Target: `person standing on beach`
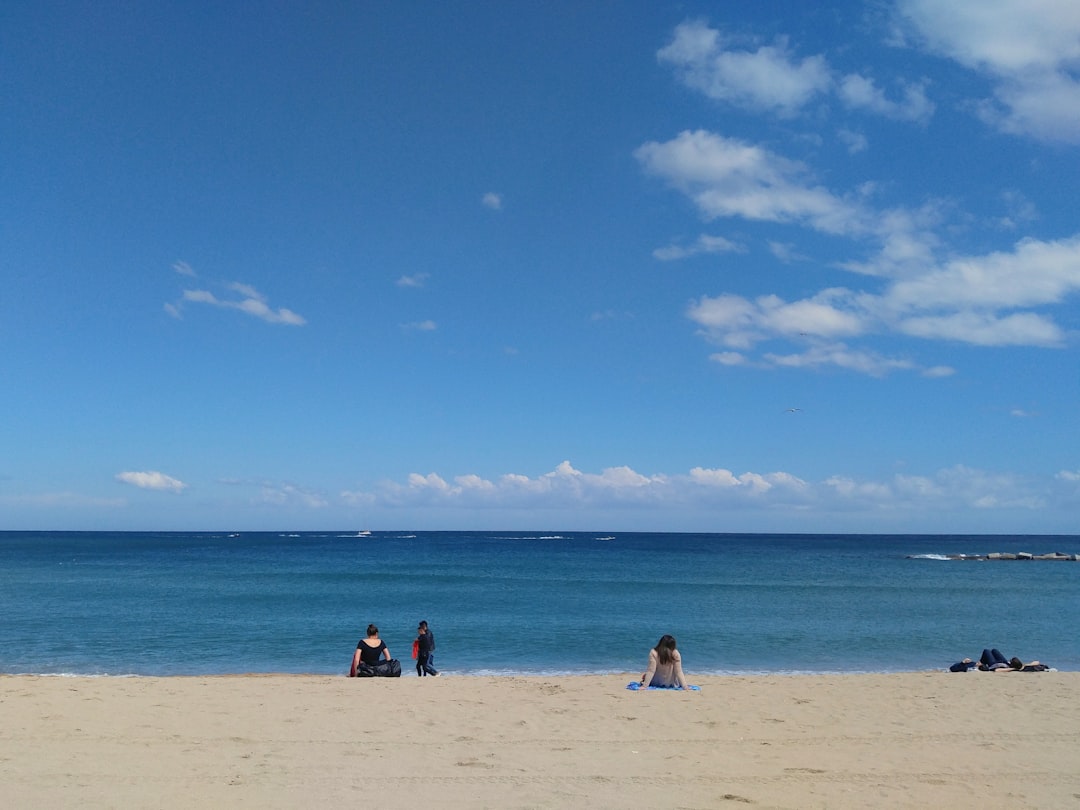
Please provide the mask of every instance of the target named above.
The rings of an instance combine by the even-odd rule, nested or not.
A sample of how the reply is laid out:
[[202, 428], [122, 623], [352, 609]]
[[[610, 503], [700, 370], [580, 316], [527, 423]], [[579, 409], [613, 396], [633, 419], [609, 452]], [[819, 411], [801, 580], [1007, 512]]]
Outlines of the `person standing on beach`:
[[426, 621], [421, 620], [418, 626], [416, 671], [418, 676], [429, 675], [436, 676], [440, 675], [433, 665], [433, 655], [435, 648], [434, 634], [430, 630]]
[[676, 647], [676, 640], [673, 636], [665, 634], [649, 653], [648, 668], [641, 680], [642, 686], [689, 688], [681, 666], [681, 656]]

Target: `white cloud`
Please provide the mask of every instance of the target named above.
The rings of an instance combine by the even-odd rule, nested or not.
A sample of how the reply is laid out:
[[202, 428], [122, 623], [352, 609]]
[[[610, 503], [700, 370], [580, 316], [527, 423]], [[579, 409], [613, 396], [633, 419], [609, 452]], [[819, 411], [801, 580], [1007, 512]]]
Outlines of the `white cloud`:
[[735, 366], [748, 365], [748, 361], [744, 354], [737, 352], [728, 351], [711, 354], [709, 359], [722, 365], [731, 366]]
[[672, 261], [704, 254], [731, 253], [746, 253], [746, 247], [722, 237], [701, 234], [692, 244], [685, 246], [674, 244], [654, 250], [652, 256], [661, 261]]
[[[251, 286], [233, 281], [225, 286], [229, 291], [237, 294], [240, 298], [230, 299], [218, 298], [215, 294], [207, 290], [185, 290], [181, 300], [186, 303], [202, 303], [221, 308], [234, 309], [273, 324], [296, 325], [303, 325], [307, 322], [303, 317], [288, 309], [282, 308], [274, 309], [270, 308], [264, 295]], [[179, 314], [179, 305], [172, 308]]]
[[771, 46], [762, 46], [753, 51], [728, 49], [719, 31], [699, 22], [688, 22], [676, 27], [672, 41], [658, 52], [658, 60], [674, 67], [686, 85], [712, 98], [752, 109], [769, 110], [783, 116], [794, 115], [815, 97], [828, 91], [831, 81], [827, 64], [822, 56], [812, 56], [799, 61], [791, 54], [784, 38]]
[[737, 476], [729, 470], [721, 468], [711, 469], [696, 467], [689, 471], [689, 480], [703, 486], [724, 489], [739, 488], [752, 495], [765, 493], [777, 486], [787, 487], [798, 490], [805, 490], [807, 483], [787, 473], [773, 473], [764, 475], [748, 472]]
[[956, 372], [954, 368], [947, 366], [933, 366], [922, 371], [922, 376], [929, 378], [943, 378], [953, 376]]
[[487, 192], [482, 196], [481, 201], [484, 206], [493, 210], [501, 210], [503, 203], [502, 195], [494, 192]]
[[660, 177], [692, 199], [706, 218], [741, 217], [751, 220], [801, 224], [825, 233], [854, 235], [867, 232], [869, 224], [865, 213], [857, 202], [840, 198], [812, 182], [805, 166], [757, 146], [703, 130], [685, 131], [668, 142], [646, 142], [634, 152], [646, 171]]
[[838, 95], [848, 107], [865, 109], [890, 119], [911, 121], [924, 123], [932, 117], [936, 106], [925, 96], [925, 84], [901, 83], [902, 98], [899, 102], [888, 99], [884, 91], [876, 85], [873, 80], [857, 74], [850, 74], [841, 79], [837, 88]]
[[909, 360], [885, 357], [875, 352], [851, 349], [841, 343], [831, 345], [815, 346], [805, 351], [783, 355], [774, 353], [765, 353], [762, 358], [765, 364], [772, 367], [795, 368], [815, 368], [831, 366], [876, 377], [882, 377], [893, 371], [915, 369], [916, 365]]
[[867, 150], [869, 145], [867, 137], [861, 133], [852, 131], [845, 128], [837, 129], [837, 135], [839, 139], [847, 148], [849, 154], [857, 154]]
[[1080, 4], [1070, 0], [899, 0], [897, 8], [902, 19], [929, 49], [987, 76], [996, 83], [993, 101], [987, 100], [982, 106], [984, 119], [1011, 133], [1054, 141], [1080, 144]]
[[931, 47], [968, 67], [988, 69], [1000, 74], [1012, 74], [1030, 70], [1054, 70], [1064, 63], [1074, 63], [1080, 59], [1080, 6], [1072, 0], [951, 0], [947, 4], [934, 0], [898, 0], [898, 11], [912, 23]]
[[119, 473], [114, 477], [118, 481], [145, 489], [179, 492], [183, 491], [188, 485], [179, 480], [160, 472], [154, 471], [129, 471]]
[[[1022, 239], [1010, 250], [938, 260], [943, 247], [936, 231], [944, 218], [946, 206], [933, 200], [917, 209], [875, 210], [868, 205], [874, 188], [862, 187], [842, 196], [813, 183], [804, 166], [757, 146], [701, 130], [682, 133], [666, 143], [648, 142], [635, 152], [643, 167], [692, 199], [706, 218], [733, 217], [793, 224], [829, 234], [879, 245], [869, 261], [841, 263], [843, 269], [882, 279], [882, 288], [873, 292], [831, 288], [795, 302], [767, 294], [752, 300], [733, 295], [703, 296], [688, 307], [687, 315], [711, 342], [739, 352], [714, 356], [720, 363], [810, 368], [832, 365], [877, 375], [900, 369], [921, 369], [907, 358], [891, 358], [844, 345], [819, 342], [810, 350], [787, 354], [771, 353], [756, 361], [744, 353], [762, 341], [796, 336], [816, 341], [832, 341], [876, 334], [895, 334], [981, 346], [1065, 346], [1067, 334], [1042, 307], [1061, 304], [1080, 290], [1080, 235], [1053, 241]], [[675, 259], [689, 250], [670, 248], [660, 256]], [[942, 367], [921, 372], [932, 377], [953, 372]], [[1014, 203], [1024, 210], [1022, 198]]]
[[823, 291], [813, 298], [794, 302], [786, 302], [774, 295], [762, 296], [752, 301], [740, 296], [726, 294], [713, 297], [705, 296], [689, 305], [686, 316], [704, 328], [713, 341], [734, 348], [745, 349], [762, 340], [779, 336], [811, 336], [829, 338], [860, 335], [867, 330], [867, 315], [848, 308], [851, 295], [846, 290], [832, 289]]
[[989, 313], [966, 311], [946, 315], [909, 317], [901, 320], [898, 325], [899, 331], [909, 335], [923, 338], [952, 340], [980, 346], [1028, 346], [1059, 347], [1064, 344], [1064, 332], [1048, 318], [1032, 313], [1014, 314], [1000, 317]]
[[796, 251], [794, 244], [780, 242], [772, 240], [768, 240], [767, 245], [769, 252], [778, 260], [786, 264], [798, 261], [806, 261], [808, 257]]
[[403, 275], [396, 282], [397, 286], [411, 288], [419, 288], [423, 287], [427, 279], [430, 277], [428, 273], [419, 273], [411, 275]]
[[401, 324], [401, 328], [411, 331], [433, 331], [437, 329], [437, 325], [435, 321], [429, 319], [427, 320], [405, 323]]
[[569, 505], [579, 503], [661, 502], [670, 485], [665, 476], [644, 476], [627, 467], [611, 467], [598, 474], [585, 473], [575, 469], [567, 460], [550, 472], [534, 478], [518, 474], [507, 474], [493, 481], [473, 474], [454, 477], [452, 484], [436, 473], [421, 474], [413, 473], [408, 476], [405, 485], [387, 481], [375, 494], [376, 502], [402, 506], [412, 503], [437, 504], [448, 506], [518, 506]]
[[[1051, 482], [1036, 484], [1009, 474], [987, 472], [958, 465], [927, 475], [897, 475], [879, 481], [838, 474], [813, 482], [787, 471], [737, 473], [721, 466], [698, 466], [681, 475], [644, 474], [626, 466], [609, 467], [598, 473], [583, 472], [566, 460], [551, 471], [537, 476], [510, 473], [491, 480], [474, 474], [458, 475], [450, 481], [436, 473], [409, 475], [405, 483], [387, 482], [371, 492], [343, 492], [346, 501], [371, 507], [404, 508], [432, 507], [500, 510], [525, 509], [640, 507], [679, 510], [689, 508], [756, 509], [821, 513], [884, 510], [924, 514], [928, 510], [972, 509], [1038, 511], [1053, 497]], [[1080, 472], [1061, 471], [1054, 478], [1072, 488], [1080, 481]]]
[[824, 56], [816, 55], [799, 59], [792, 54], [787, 38], [779, 38], [774, 45], [758, 46], [755, 50], [735, 48], [737, 44], [703, 22], [687, 22], [676, 27], [672, 41], [658, 52], [658, 61], [672, 66], [683, 83], [710, 98], [750, 110], [771, 112], [782, 117], [793, 117], [816, 99], [835, 93], [846, 106], [896, 120], [924, 123], [933, 115], [935, 106], [926, 96], [924, 82], [899, 81], [899, 100], [892, 99], [870, 79], [857, 74], [849, 74], [837, 79]]
[[897, 281], [887, 295], [889, 305], [908, 307], [946, 307], [1015, 308], [1060, 303], [1068, 296], [1080, 291], [1080, 234], [1067, 239], [1046, 241], [1027, 238], [1019, 241], [1010, 252], [998, 251], [981, 256], [959, 257], [951, 259], [939, 268], [929, 268], [919, 277]]
[[323, 495], [308, 489], [290, 483], [264, 482], [260, 486], [259, 503], [277, 507], [298, 506], [311, 509], [321, 509], [330, 505]]
[[1006, 214], [996, 220], [996, 225], [1001, 228], [1014, 229], [1021, 224], [1036, 220], [1039, 216], [1036, 206], [1022, 192], [1015, 190], [1007, 190], [1000, 195], [1006, 210]]
[[[915, 369], [919, 366], [905, 359], [890, 359], [829, 342], [884, 332], [929, 339], [956, 341], [978, 346], [1023, 346], [1060, 347], [1066, 344], [1067, 334], [1047, 313], [1030, 311], [1032, 307], [1059, 304], [1080, 291], [1080, 236], [1051, 242], [1023, 239], [1011, 251], [951, 259], [940, 267], [929, 266], [920, 276], [889, 282], [881, 294], [858, 293], [842, 288], [830, 288], [806, 299], [790, 302], [769, 294], [752, 300], [735, 295], [704, 296], [688, 305], [686, 315], [710, 342], [744, 352], [759, 343], [780, 338], [801, 338], [816, 343], [810, 351], [786, 355], [771, 353], [763, 357], [766, 365], [805, 368], [833, 365], [877, 375], [895, 369]], [[953, 374], [952, 368], [940, 367], [922, 371], [926, 376], [937, 377]], [[727, 364], [747, 358], [716, 358]]]
[[172, 269], [179, 274], [190, 277], [195, 277], [196, 273], [190, 265], [183, 261], [178, 260], [172, 265]]
[[837, 194], [814, 182], [807, 167], [764, 148], [703, 130], [685, 131], [667, 142], [646, 142], [634, 152], [644, 170], [659, 177], [692, 200], [706, 219], [732, 217], [802, 226], [824, 234], [862, 240], [879, 245], [879, 252], [869, 261], [844, 263], [843, 268], [868, 275], [901, 276], [915, 271], [933, 261], [940, 242], [934, 231], [943, 218], [943, 205], [933, 200], [916, 209], [895, 208], [878, 211], [868, 205], [875, 188], [867, 183], [846, 194]]

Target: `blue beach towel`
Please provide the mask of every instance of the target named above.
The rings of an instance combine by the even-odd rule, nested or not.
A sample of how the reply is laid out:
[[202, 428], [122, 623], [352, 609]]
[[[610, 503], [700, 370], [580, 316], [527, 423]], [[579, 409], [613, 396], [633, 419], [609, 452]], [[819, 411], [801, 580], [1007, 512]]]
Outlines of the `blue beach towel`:
[[[683, 691], [681, 687], [675, 686], [665, 687], [667, 686], [644, 686], [639, 682], [632, 682], [627, 685], [627, 689], [632, 691], [647, 690], [679, 691]], [[700, 686], [690, 685], [686, 688], [691, 691], [700, 691]]]

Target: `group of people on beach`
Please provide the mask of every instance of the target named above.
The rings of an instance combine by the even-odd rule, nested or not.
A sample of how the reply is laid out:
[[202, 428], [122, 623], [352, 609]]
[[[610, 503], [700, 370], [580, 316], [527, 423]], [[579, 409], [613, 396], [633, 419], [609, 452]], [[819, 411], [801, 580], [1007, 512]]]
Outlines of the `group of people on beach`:
[[1033, 672], [1050, 670], [1049, 666], [1037, 661], [1033, 661], [1026, 663], [1017, 657], [1007, 658], [996, 648], [984, 649], [978, 661], [967, 658], [950, 666], [950, 672], [964, 672], [976, 669], [980, 671], [999, 672]]
[[[666, 633], [649, 652], [647, 668], [640, 681], [641, 686], [646, 687], [690, 689], [682, 668], [682, 659], [676, 645], [676, 638]], [[359, 641], [353, 656], [349, 677], [356, 677], [364, 672], [365, 666], [375, 674], [384, 674], [378, 669], [390, 662], [396, 662], [384, 641], [380, 639], [378, 626], [369, 623], [366, 636]], [[434, 665], [435, 638], [427, 622], [422, 620], [418, 625], [417, 636], [413, 643], [413, 656], [416, 660], [416, 671], [418, 676], [440, 676]], [[387, 667], [386, 674], [394, 675], [393, 667]], [[400, 664], [395, 673], [400, 676]]]
[[[380, 639], [378, 626], [369, 623], [366, 636], [359, 641], [353, 656], [349, 677], [355, 677], [366, 672], [366, 668], [376, 675], [387, 674], [392, 676], [400, 675], [400, 663], [396, 667], [387, 665], [396, 662], [384, 641]], [[421, 620], [418, 625], [416, 638], [413, 643], [413, 657], [416, 661], [416, 671], [418, 676], [439, 676], [439, 672], [434, 666], [435, 637], [426, 620]]]
[[[683, 671], [681, 655], [677, 648], [676, 640], [671, 634], [664, 634], [649, 652], [647, 667], [637, 686], [644, 687], [690, 689]], [[369, 623], [366, 636], [359, 641], [353, 656], [349, 677], [356, 677], [362, 674], [380, 674], [400, 675], [400, 664], [392, 657], [386, 643], [380, 639], [378, 626]], [[1038, 661], [1023, 662], [1019, 657], [1006, 658], [996, 647], [983, 650], [978, 662], [968, 657], [949, 666], [950, 672], [965, 672], [973, 669], [990, 672], [1027, 672], [1048, 671], [1051, 667]], [[435, 637], [427, 622], [423, 620], [418, 623], [417, 635], [413, 643], [413, 657], [416, 661], [417, 676], [440, 676], [434, 665]]]

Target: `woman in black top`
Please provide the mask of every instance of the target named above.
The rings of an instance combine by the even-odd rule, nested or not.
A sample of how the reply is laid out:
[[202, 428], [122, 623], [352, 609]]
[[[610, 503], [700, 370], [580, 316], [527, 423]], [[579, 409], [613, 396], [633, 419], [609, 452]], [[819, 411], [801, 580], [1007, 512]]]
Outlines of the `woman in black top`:
[[349, 676], [355, 678], [358, 665], [362, 662], [370, 666], [377, 665], [381, 656], [390, 661], [391, 656], [386, 645], [379, 637], [379, 632], [377, 626], [373, 624], [368, 625], [366, 638], [359, 641], [353, 658]]

